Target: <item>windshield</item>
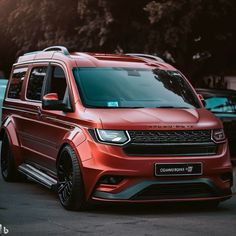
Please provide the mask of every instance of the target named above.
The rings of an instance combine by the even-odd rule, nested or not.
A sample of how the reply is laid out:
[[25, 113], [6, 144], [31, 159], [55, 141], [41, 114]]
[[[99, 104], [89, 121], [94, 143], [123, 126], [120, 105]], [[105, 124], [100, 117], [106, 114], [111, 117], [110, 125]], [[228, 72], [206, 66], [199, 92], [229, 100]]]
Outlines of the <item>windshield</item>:
[[130, 68], [74, 68], [73, 72], [75, 77], [78, 88], [79, 89], [82, 101], [85, 107], [104, 108], [187, 108], [199, 108], [199, 104], [197, 99], [189, 85], [179, 72], [175, 71], [167, 71], [156, 69]]
[[220, 97], [215, 97], [205, 98], [206, 108], [207, 109], [213, 112], [218, 113], [236, 113], [236, 96], [222, 96]]

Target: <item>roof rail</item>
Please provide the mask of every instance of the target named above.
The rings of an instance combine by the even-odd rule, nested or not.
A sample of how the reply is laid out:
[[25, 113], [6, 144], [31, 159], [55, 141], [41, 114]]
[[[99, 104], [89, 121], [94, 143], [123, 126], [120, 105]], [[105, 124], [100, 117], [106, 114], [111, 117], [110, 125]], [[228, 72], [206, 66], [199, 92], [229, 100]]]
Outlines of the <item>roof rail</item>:
[[43, 50], [43, 52], [54, 51], [62, 52], [63, 54], [67, 56], [70, 55], [70, 54], [67, 48], [63, 46], [53, 46], [49, 47]]
[[42, 51], [32, 51], [34, 52], [30, 52], [23, 54], [23, 56], [32, 55], [40, 53]]
[[147, 59], [156, 61], [161, 62], [165, 62], [163, 59], [157, 56], [152, 55], [148, 54], [134, 53], [129, 53], [125, 54], [127, 55], [135, 57]]

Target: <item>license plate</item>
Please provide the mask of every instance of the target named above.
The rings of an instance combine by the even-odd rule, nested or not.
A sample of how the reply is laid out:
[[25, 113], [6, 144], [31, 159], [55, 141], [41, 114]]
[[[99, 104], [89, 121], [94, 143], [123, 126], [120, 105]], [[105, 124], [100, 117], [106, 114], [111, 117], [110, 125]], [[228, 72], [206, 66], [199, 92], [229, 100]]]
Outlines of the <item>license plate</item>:
[[155, 176], [183, 176], [198, 175], [202, 175], [202, 163], [182, 163], [170, 164], [172, 163], [164, 164], [160, 164], [156, 163], [155, 166]]

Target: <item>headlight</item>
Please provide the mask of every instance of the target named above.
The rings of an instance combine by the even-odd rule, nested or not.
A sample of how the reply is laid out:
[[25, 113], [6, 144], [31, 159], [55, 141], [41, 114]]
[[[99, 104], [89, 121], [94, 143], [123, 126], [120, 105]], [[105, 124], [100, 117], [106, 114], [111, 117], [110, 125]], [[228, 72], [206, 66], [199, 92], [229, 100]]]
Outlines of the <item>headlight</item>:
[[128, 142], [129, 142], [130, 139], [127, 131], [123, 131], [109, 130], [104, 130], [98, 129], [96, 130], [98, 137], [99, 141], [106, 143], [109, 143], [119, 145], [123, 145]]
[[219, 129], [216, 129], [212, 131], [212, 139], [216, 142], [221, 142], [225, 141], [226, 138], [223, 128]]

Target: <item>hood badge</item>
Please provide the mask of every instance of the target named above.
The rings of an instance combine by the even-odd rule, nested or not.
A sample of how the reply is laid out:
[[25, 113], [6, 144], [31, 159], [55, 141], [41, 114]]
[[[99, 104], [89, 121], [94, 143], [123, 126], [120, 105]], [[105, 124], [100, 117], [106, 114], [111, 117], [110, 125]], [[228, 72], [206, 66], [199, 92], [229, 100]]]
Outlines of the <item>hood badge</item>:
[[151, 129], [156, 129], [160, 128], [169, 129], [171, 128], [172, 129], [184, 128], [185, 129], [190, 129], [194, 127], [193, 125], [152, 125], [147, 127]]

